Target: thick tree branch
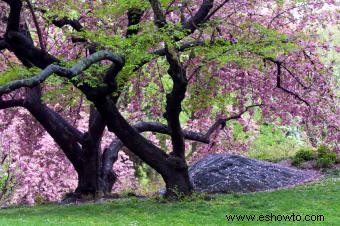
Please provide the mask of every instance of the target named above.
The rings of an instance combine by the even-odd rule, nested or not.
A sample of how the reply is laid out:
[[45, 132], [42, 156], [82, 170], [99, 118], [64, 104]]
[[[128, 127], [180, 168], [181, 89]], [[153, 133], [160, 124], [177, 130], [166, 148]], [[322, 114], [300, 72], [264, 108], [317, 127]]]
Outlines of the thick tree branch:
[[[71, 126], [67, 126], [65, 120], [45, 105], [36, 101], [25, 104], [28, 110], [53, 138], [57, 144], [61, 147], [63, 151], [68, 158], [75, 167], [76, 169], [80, 167], [81, 152], [81, 148], [78, 142], [82, 141], [83, 137], [81, 133]], [[60, 134], [61, 131], [64, 134]]]
[[[77, 130], [65, 122], [61, 117], [46, 106], [42, 104], [38, 101], [40, 95], [33, 93], [30, 95], [33, 99], [32, 103], [28, 102], [27, 107], [28, 109], [52, 136], [65, 152], [65, 153], [75, 166], [78, 160], [77, 154], [71, 151], [80, 149], [77, 142], [83, 142], [84, 136]], [[85, 70], [93, 64], [102, 60], [110, 60], [120, 67], [124, 64], [124, 59], [118, 55], [105, 51], [100, 51], [80, 61], [71, 68], [70, 69], [58, 66], [59, 65], [50, 65], [47, 67], [38, 75], [28, 79], [14, 81], [4, 86], [0, 87], [0, 93], [1, 95], [12, 91], [22, 87], [28, 87], [32, 88], [35, 87], [44, 81], [51, 75], [55, 73], [59, 75], [70, 79]], [[66, 136], [60, 136], [60, 131], [64, 131]], [[95, 132], [93, 126], [90, 132]], [[70, 134], [69, 138], [67, 138], [66, 134]], [[72, 140], [77, 139], [77, 141]]]
[[[108, 148], [104, 149], [101, 160], [102, 167], [101, 170], [101, 178], [113, 177], [117, 177], [116, 176], [112, 169], [114, 162], [116, 162], [118, 158], [118, 154], [119, 150], [123, 147], [123, 142], [118, 139], [115, 139], [110, 145]], [[119, 72], [121, 68], [122, 67], [117, 67], [115, 66], [117, 65], [113, 64], [111, 66], [104, 77], [104, 81], [112, 86], [115, 91], [117, 91], [117, 86], [115, 77]], [[98, 111], [98, 116], [93, 118], [93, 123], [91, 123], [93, 126], [97, 127], [101, 125], [105, 128], [106, 124], [100, 113]], [[118, 90], [118, 95], [114, 96], [116, 97], [111, 97], [110, 99], [113, 104], [116, 104], [120, 94]], [[127, 32], [126, 36], [128, 36], [134, 34], [134, 32], [138, 32], [139, 31], [134, 31], [131, 33]], [[100, 125], [95, 125], [95, 120], [99, 120]], [[108, 185], [111, 186], [107, 189], [112, 189], [112, 185]]]
[[[173, 148], [172, 155], [184, 160], [185, 154], [185, 145], [183, 132], [180, 123], [179, 117], [181, 110], [181, 104], [185, 96], [186, 91], [188, 82], [186, 76], [186, 71], [179, 59], [179, 54], [177, 49], [168, 43], [165, 43], [165, 55], [167, 60], [169, 64], [169, 68], [168, 73], [173, 81], [173, 88], [171, 92], [167, 94], [166, 99], [166, 112], [164, 115], [167, 121], [169, 128], [171, 132], [171, 140]], [[155, 17], [155, 23], [160, 29], [166, 25], [166, 19], [160, 4], [159, 0], [149, 0], [151, 4]]]
[[[152, 132], [164, 134], [171, 135], [170, 128], [169, 130], [168, 126], [160, 123], [154, 122], [139, 122], [132, 127], [140, 133], [147, 132]], [[196, 141], [208, 144], [209, 143], [208, 136], [205, 134], [194, 132], [187, 130], [183, 130], [183, 132], [185, 139], [189, 140]], [[109, 146], [107, 151], [114, 152], [118, 152], [124, 145], [121, 141], [120, 143], [118, 138], [115, 138]]]
[[[239, 113], [226, 118], [217, 119], [215, 123], [211, 126], [205, 134], [191, 131], [187, 130], [183, 130], [183, 135], [186, 140], [197, 141], [202, 143], [209, 144], [210, 142], [210, 137], [215, 130], [224, 128], [227, 121], [235, 120], [241, 118], [241, 116], [252, 108], [263, 106], [260, 104], [256, 104], [248, 106], [244, 110]], [[104, 150], [103, 159], [103, 164], [108, 169], [112, 169], [113, 164], [118, 158], [118, 153], [124, 145], [118, 138], [115, 138], [109, 146], [109, 147]], [[139, 133], [148, 132], [152, 132], [164, 134], [171, 135], [170, 130], [167, 125], [155, 122], [140, 122], [133, 126]]]
[[59, 60], [46, 52], [40, 49], [35, 47], [30, 39], [22, 33], [14, 31], [9, 31], [6, 37], [6, 40], [9, 45], [8, 49], [14, 52], [17, 57], [22, 61], [25, 66], [29, 67], [36, 66], [40, 68], [44, 68], [49, 65], [53, 63], [58, 62]]
[[[160, 123], [154, 122], [139, 122], [133, 126], [139, 133], [148, 132], [153, 132], [165, 134], [169, 135], [171, 134], [170, 130], [168, 126]], [[204, 143], [209, 143], [209, 142], [205, 137], [203, 134], [190, 131], [186, 130], [183, 130], [183, 134], [186, 140], [198, 141]]]
[[1, 110], [4, 109], [15, 107], [23, 107], [24, 105], [24, 101], [25, 101], [24, 99], [20, 99], [6, 100], [1, 100], [0, 98], [0, 108]]
[[[103, 155], [102, 164], [106, 171], [112, 169], [114, 163], [117, 161], [119, 152], [124, 145], [118, 138], [115, 138], [111, 143], [108, 148], [105, 149]], [[139, 123], [138, 123], [133, 126], [139, 133], [148, 132], [152, 132], [164, 134], [171, 135], [171, 133], [167, 125], [155, 122], [141, 122]], [[204, 134], [194, 132], [186, 130], [183, 130], [184, 138], [188, 140], [196, 141], [208, 144], [210, 142], [209, 141]]]
[[22, 4], [21, 0], [1, 0], [7, 3], [10, 7], [10, 12], [9, 16], [6, 31], [6, 35], [8, 32], [9, 31], [17, 31], [19, 30], [20, 16], [22, 5]]
[[[41, 102], [41, 91], [39, 86], [36, 86], [31, 89], [27, 89], [27, 96], [24, 103], [24, 107], [31, 112], [34, 117], [43, 116], [38, 121], [44, 118], [50, 122], [42, 122], [42, 126], [49, 125], [49, 130], [58, 130], [53, 133], [57, 134], [61, 132], [67, 137], [68, 134], [72, 139], [76, 139], [78, 143], [83, 143], [84, 139], [83, 138], [83, 133], [73, 126], [56, 112], [54, 111], [45, 104]], [[50, 126], [54, 124], [56, 126]]]
[[165, 15], [163, 11], [162, 7], [159, 1], [157, 0], [149, 0], [150, 3], [154, 13], [154, 17], [155, 23], [159, 28], [164, 27], [166, 24], [166, 20]]
[[82, 144], [84, 141], [84, 134], [76, 128], [74, 127], [68, 122], [58, 114], [54, 111], [48, 107], [46, 106], [48, 105], [44, 104], [43, 105], [48, 111], [50, 115], [53, 115], [53, 119], [54, 118], [63, 125], [64, 129], [76, 139], [77, 141], [78, 142]]
[[80, 20], [70, 19], [66, 17], [65, 17], [61, 19], [53, 19], [52, 22], [54, 25], [60, 28], [61, 28], [66, 25], [69, 25], [77, 31], [79, 32], [82, 31], [83, 27], [79, 21]]
[[178, 52], [174, 48], [170, 48], [166, 47], [167, 51], [166, 58], [169, 64], [168, 74], [169, 74], [173, 81], [173, 87], [171, 92], [166, 95], [166, 112], [164, 116], [167, 120], [169, 128], [171, 132], [171, 138], [173, 149], [173, 154], [179, 157], [184, 158], [185, 154], [185, 146], [184, 137], [179, 118], [180, 114], [182, 110], [181, 105], [185, 97], [188, 82], [186, 76], [186, 71], [184, 67], [180, 61]]
[[[95, 106], [91, 106], [90, 109], [90, 114], [89, 127], [88, 131], [91, 138], [94, 144], [98, 146], [97, 150], [98, 149], [100, 148], [100, 143], [104, 130], [106, 126], [105, 122], [100, 114], [94, 107]], [[106, 72], [104, 76], [104, 82], [108, 85], [110, 86], [110, 90], [117, 90], [116, 77], [117, 73], [118, 74], [122, 67], [122, 65], [118, 65], [114, 63], [110, 66], [110, 67]], [[116, 97], [112, 97], [112, 101], [116, 104], [120, 95], [119, 90], [115, 96]], [[87, 88], [83, 87], [83, 90], [91, 90], [91, 87]], [[89, 94], [86, 95], [89, 97]]]
[[8, 48], [8, 44], [7, 43], [4, 39], [0, 39], [0, 51], [1, 51]]
[[95, 106], [90, 106], [90, 115], [88, 132], [94, 145], [99, 146], [106, 126], [104, 121], [99, 113], [94, 107]]
[[102, 60], [110, 60], [115, 63], [119, 65], [124, 65], [124, 59], [120, 56], [116, 54], [112, 53], [108, 51], [99, 51], [80, 61], [71, 68], [67, 68], [52, 64], [45, 68], [42, 72], [35, 76], [27, 79], [18, 80], [10, 82], [6, 85], [0, 87], [0, 95], [2, 95], [23, 87], [33, 87], [40, 84], [46, 80], [50, 76], [55, 73], [62, 77], [65, 77], [70, 79], [76, 76], [88, 68], [93, 64], [98, 62]]
[[[126, 146], [129, 149], [141, 158], [145, 162], [153, 167], [155, 170], [163, 175], [169, 170], [169, 165], [164, 164], [168, 162], [168, 155], [159, 148], [150, 142], [145, 138], [139, 134], [137, 130], [130, 125], [119, 112], [114, 103], [110, 97], [103, 97], [105, 98], [95, 100], [94, 103], [97, 109], [100, 113], [104, 119], [110, 132], [114, 132], [116, 135]], [[157, 162], [153, 161], [157, 158]]]
[[187, 20], [182, 24], [182, 28], [186, 30], [189, 30], [191, 34], [192, 33], [196, 30], [199, 25], [205, 23], [209, 18], [207, 17], [214, 4], [214, 0], [204, 0], [202, 4], [199, 9], [193, 17]]
[[144, 11], [139, 9], [130, 9], [127, 14], [128, 18], [128, 22], [127, 31], [125, 36], [128, 37], [129, 37], [138, 33], [139, 30], [135, 28], [131, 28], [131, 26], [133, 26], [139, 24], [142, 17], [144, 13]]

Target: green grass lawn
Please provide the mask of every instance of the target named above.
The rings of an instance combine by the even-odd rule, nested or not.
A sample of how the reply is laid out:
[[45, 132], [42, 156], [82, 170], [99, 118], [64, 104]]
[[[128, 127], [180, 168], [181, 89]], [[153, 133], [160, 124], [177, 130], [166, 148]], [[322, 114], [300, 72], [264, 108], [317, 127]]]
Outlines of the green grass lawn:
[[[248, 194], [222, 195], [214, 196], [212, 200], [206, 201], [203, 199], [198, 199], [194, 201], [185, 201], [174, 203], [161, 203], [155, 200], [140, 200], [128, 198], [121, 200], [117, 200], [104, 204], [85, 204], [76, 206], [42, 205], [34, 207], [11, 208], [11, 209], [0, 210], [0, 225], [32, 225], [36, 226], [41, 225], [235, 225], [323, 225], [339, 225], [340, 221], [340, 181], [336, 179], [332, 178], [321, 182], [273, 192], [263, 192]], [[226, 214], [252, 214], [258, 216], [261, 214], [266, 215], [271, 213], [276, 215], [291, 214], [299, 214], [304, 217], [307, 214], [324, 215], [325, 222], [244, 222], [228, 222], [226, 218]]]

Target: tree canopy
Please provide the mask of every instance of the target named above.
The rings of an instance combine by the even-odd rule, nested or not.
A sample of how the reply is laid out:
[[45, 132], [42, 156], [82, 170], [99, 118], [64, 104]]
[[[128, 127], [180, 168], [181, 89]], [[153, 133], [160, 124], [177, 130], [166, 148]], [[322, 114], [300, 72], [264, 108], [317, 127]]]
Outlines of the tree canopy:
[[[57, 1], [2, 0], [0, 7], [4, 18], [0, 26], [0, 48], [2, 55], [0, 82], [0, 109], [20, 107], [27, 110], [54, 140], [72, 164], [78, 176], [78, 185], [74, 195], [109, 193], [117, 177], [112, 168], [123, 145], [159, 173], [166, 183], [166, 196], [170, 198], [190, 194], [192, 189], [188, 176], [187, 156], [200, 156], [210, 152], [220, 152], [228, 148], [245, 150], [248, 143], [232, 135], [237, 126], [247, 133], [263, 122], [285, 125], [295, 123], [303, 128], [314, 146], [324, 142], [338, 149], [339, 135], [339, 99], [335, 90], [338, 85], [337, 79], [333, 74], [334, 63], [327, 64], [322, 61], [322, 52], [337, 48], [319, 37], [320, 30], [326, 26], [337, 26], [338, 15], [334, 9], [335, 1], [305, 1], [217, 0], [190, 1], [162, 0], [77, 1], [67, 0]], [[81, 111], [89, 113], [87, 128], [81, 131], [75, 122]], [[105, 127], [116, 136], [103, 151], [101, 145]], [[186, 139], [206, 144], [196, 149], [189, 148]], [[2, 115], [3, 121], [10, 121], [13, 117]], [[36, 141], [40, 134], [32, 132]], [[142, 135], [143, 132], [153, 132], [153, 135]], [[37, 130], [36, 124], [27, 129]], [[12, 111], [13, 116], [19, 112]]]

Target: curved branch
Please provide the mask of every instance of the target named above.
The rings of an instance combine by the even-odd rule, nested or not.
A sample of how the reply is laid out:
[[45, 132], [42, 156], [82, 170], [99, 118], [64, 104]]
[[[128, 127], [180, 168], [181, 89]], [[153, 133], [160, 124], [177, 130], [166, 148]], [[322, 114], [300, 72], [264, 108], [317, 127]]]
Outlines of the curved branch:
[[262, 104], [255, 104], [253, 105], [247, 106], [244, 110], [239, 113], [226, 118], [221, 118], [217, 119], [215, 123], [209, 128], [207, 132], [204, 136], [205, 139], [209, 140], [212, 133], [218, 129], [223, 129], [226, 125], [227, 122], [232, 120], [236, 120], [242, 117], [242, 115], [250, 110], [251, 108], [258, 107], [262, 106]]
[[278, 88], [282, 90], [288, 94], [293, 96], [297, 99], [304, 103], [308, 106], [310, 106], [309, 102], [308, 102], [302, 98], [297, 94], [289, 90], [282, 86], [281, 73], [282, 75], [281, 67], [282, 69], [282, 63], [280, 62], [276, 62], [277, 68], [277, 86], [276, 84], [277, 88]]
[[[122, 141], [120, 139], [116, 138], [111, 143], [108, 147], [104, 150], [102, 158], [102, 167], [103, 165], [102, 173], [111, 171], [114, 163], [117, 161], [119, 152], [124, 145]], [[167, 125], [155, 122], [139, 122], [133, 126], [139, 133], [146, 132], [154, 132], [164, 134], [171, 135], [171, 133]], [[209, 141], [204, 134], [194, 132], [186, 130], [183, 130], [183, 134], [185, 139], [189, 140], [196, 141], [208, 144], [210, 142]]]
[[[155, 122], [139, 122], [132, 127], [140, 133], [147, 132], [152, 132], [170, 135], [171, 133], [167, 125]], [[209, 138], [208, 140], [206, 134], [205, 134], [194, 132], [187, 130], [183, 130], [183, 132], [185, 139], [189, 140], [196, 141], [208, 144], [209, 142]], [[115, 138], [109, 146], [107, 151], [113, 151], [115, 152], [120, 151], [116, 149], [120, 149], [125, 145], [121, 142], [118, 142], [119, 138]]]
[[181, 127], [180, 118], [180, 114], [182, 110], [181, 106], [186, 94], [188, 82], [186, 75], [186, 70], [179, 58], [178, 51], [174, 48], [169, 48], [166, 46], [167, 51], [166, 56], [169, 66], [168, 73], [172, 79], [173, 85], [171, 92], [166, 95], [166, 104], [164, 117], [166, 118], [169, 128], [171, 132], [171, 140], [173, 148], [173, 154], [184, 159], [185, 155], [185, 144], [184, 135]]
[[86, 58], [81, 60], [71, 68], [67, 68], [52, 64], [47, 67], [39, 74], [31, 78], [13, 81], [5, 85], [0, 87], [0, 95], [8, 93], [22, 87], [33, 87], [40, 84], [46, 80], [50, 76], [55, 73], [62, 77], [65, 77], [70, 79], [81, 73], [83, 71], [87, 69], [93, 64], [98, 62], [102, 60], [109, 60], [119, 65], [124, 65], [124, 58], [119, 55], [112, 53], [108, 51], [100, 51], [93, 54]]
[[214, 14], [216, 14], [217, 11], [221, 9], [224, 5], [230, 1], [231, 0], [226, 0], [224, 1], [219, 5], [210, 13], [208, 13], [210, 14], [206, 16], [205, 20], [209, 20]]
[[[241, 116], [252, 108], [261, 106], [261, 104], [255, 104], [246, 107], [244, 111], [243, 111], [238, 114], [233, 115], [227, 118], [221, 118], [216, 121], [208, 130], [205, 134], [191, 131], [187, 130], [183, 130], [183, 135], [186, 140], [197, 141], [202, 143], [209, 144], [210, 142], [210, 137], [213, 132], [219, 128], [225, 127], [227, 121], [234, 120], [241, 118]], [[119, 152], [124, 145], [122, 141], [116, 138], [111, 143], [104, 151], [102, 160], [103, 168], [105, 167], [105, 172], [111, 170], [115, 161], [117, 161]], [[167, 125], [155, 122], [139, 122], [132, 127], [140, 133], [147, 132], [154, 132], [163, 134], [172, 135]]]
[[[139, 133], [148, 132], [153, 132], [165, 134], [169, 135], [172, 133], [171, 132], [167, 125], [155, 122], [139, 122], [133, 126]], [[209, 142], [205, 137], [203, 134], [190, 131], [186, 130], [183, 130], [183, 134], [185, 138], [185, 139], [190, 140], [197, 141], [208, 144]]]

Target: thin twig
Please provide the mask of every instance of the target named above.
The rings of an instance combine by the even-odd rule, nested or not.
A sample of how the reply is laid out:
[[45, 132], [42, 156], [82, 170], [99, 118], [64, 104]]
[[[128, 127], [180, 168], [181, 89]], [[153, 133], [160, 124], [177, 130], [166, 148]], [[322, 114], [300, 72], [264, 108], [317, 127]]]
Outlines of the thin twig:
[[43, 51], [46, 51], [46, 47], [44, 42], [43, 39], [41, 29], [40, 29], [38, 21], [34, 11], [34, 9], [30, 1], [31, 0], [25, 0], [32, 15], [33, 21], [35, 25], [37, 32], [38, 37], [40, 46]]

